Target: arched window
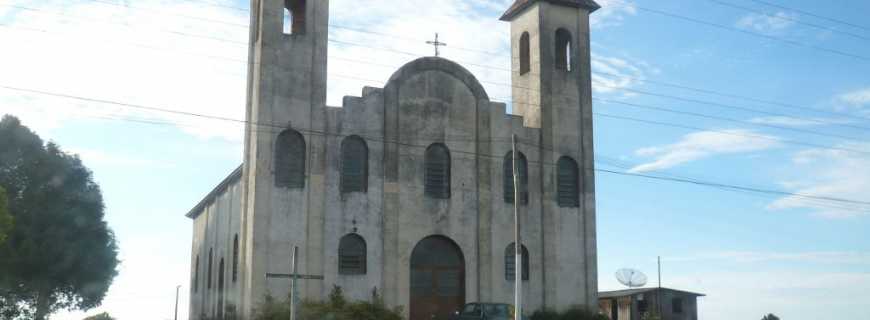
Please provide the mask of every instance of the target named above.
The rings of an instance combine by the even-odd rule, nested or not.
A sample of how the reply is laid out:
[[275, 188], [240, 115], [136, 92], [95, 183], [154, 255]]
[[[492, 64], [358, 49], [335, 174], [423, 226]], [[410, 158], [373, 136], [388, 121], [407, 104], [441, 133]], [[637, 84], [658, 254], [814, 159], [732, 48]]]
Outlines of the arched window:
[[339, 274], [346, 275], [361, 275], [366, 274], [366, 257], [367, 253], [365, 240], [361, 236], [354, 234], [348, 234], [340, 239], [339, 248]]
[[232, 279], [233, 283], [236, 283], [238, 278], [239, 256], [239, 240], [238, 235], [237, 233], [234, 237], [233, 246], [233, 257], [232, 264], [233, 262], [232, 271]]
[[572, 158], [564, 156], [559, 159], [557, 166], [557, 189], [558, 205], [561, 207], [579, 207], [579, 175], [577, 163]]
[[341, 152], [341, 171], [340, 188], [342, 193], [355, 192], [366, 192], [368, 183], [368, 151], [367, 146], [364, 140], [357, 136], [349, 136], [342, 141]]
[[424, 164], [425, 168], [424, 187], [426, 195], [437, 199], [446, 199], [450, 198], [451, 192], [451, 161], [449, 151], [444, 144], [436, 143], [429, 146], [426, 151]]
[[217, 309], [218, 319], [223, 319], [224, 309], [223, 304], [224, 306], [224, 287], [225, 283], [224, 281], [225, 267], [224, 260], [225, 259], [221, 258], [219, 263], [218, 286], [218, 307]]
[[196, 293], [198, 293], [199, 283], [199, 270], [200, 268], [199, 255], [196, 255], [195, 260], [195, 264], [193, 284], [195, 294]]
[[304, 138], [300, 133], [291, 129], [282, 132], [277, 138], [275, 150], [275, 161], [274, 165], [275, 175], [275, 183], [276, 187], [296, 189], [304, 188], [305, 178], [305, 170], [306, 148]]
[[522, 75], [528, 73], [530, 70], [530, 37], [528, 32], [524, 32], [520, 38], [519, 47], [520, 69], [520, 74]]
[[560, 70], [571, 71], [572, 55], [572, 49], [571, 42], [572, 37], [570, 32], [561, 28], [556, 31], [555, 40], [555, 67]]
[[212, 276], [213, 256], [213, 252], [211, 248], [209, 251], [208, 263], [207, 270], [208, 268], [207, 275], [207, 288], [210, 289], [212, 288]]
[[284, 25], [283, 30], [285, 34], [301, 34], [305, 32], [306, 0], [285, 0], [284, 21]]
[[[516, 268], [515, 243], [511, 243], [505, 250], [505, 279], [509, 281], [514, 281], [516, 276]], [[529, 281], [529, 253], [525, 245], [521, 246], [522, 264], [522, 281]]]
[[[513, 157], [513, 152], [509, 152], [505, 155], [504, 162], [504, 199], [506, 203], [514, 203], [514, 194]], [[526, 158], [523, 153], [519, 152], [517, 156], [518, 158], [519, 185], [520, 197], [521, 197], [519, 204], [528, 204], [528, 171]]]

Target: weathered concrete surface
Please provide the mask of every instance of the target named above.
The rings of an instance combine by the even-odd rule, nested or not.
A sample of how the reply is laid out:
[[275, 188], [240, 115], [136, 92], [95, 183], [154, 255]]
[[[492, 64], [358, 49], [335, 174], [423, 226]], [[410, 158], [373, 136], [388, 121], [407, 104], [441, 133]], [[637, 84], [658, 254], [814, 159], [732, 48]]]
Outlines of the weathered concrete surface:
[[[513, 239], [513, 205], [503, 201], [503, 158], [510, 150], [511, 134], [516, 134], [523, 143], [518, 148], [528, 158], [530, 202], [522, 207], [524, 244], [530, 251], [530, 280], [523, 286], [527, 311], [547, 307], [559, 309], [578, 304], [596, 305], [597, 276], [588, 27], [588, 11], [538, 1], [512, 20], [513, 56], [518, 56], [517, 40], [522, 32], [531, 33], [531, 72], [525, 75], [513, 74], [515, 110], [520, 116], [506, 114], [504, 104], [491, 101], [481, 85], [470, 72], [453, 62], [433, 57], [414, 60], [396, 71], [384, 88], [364, 88], [361, 97], [345, 97], [342, 108], [325, 106], [328, 0], [307, 1], [305, 34], [282, 34], [282, 1], [253, 1], [248, 114], [243, 171], [235, 182], [213, 194], [188, 215], [195, 219], [192, 260], [200, 256], [200, 290], [191, 292], [191, 317], [217, 315], [217, 290], [203, 290], [208, 250], [212, 248], [231, 262], [232, 238], [239, 233], [241, 246], [239, 282], [228, 281], [224, 301], [237, 307], [246, 318], [267, 293], [282, 298], [288, 293], [289, 280], [265, 279], [265, 272], [288, 273], [292, 246], [300, 247], [299, 272], [325, 276], [323, 281], [302, 280], [299, 288], [305, 298], [325, 298], [333, 284], [341, 286], [351, 299], [369, 299], [376, 289], [391, 306], [404, 306], [408, 312], [411, 251], [420, 240], [436, 234], [456, 242], [465, 257], [465, 296], [467, 301], [512, 302], [513, 283], [504, 277], [504, 252]], [[274, 180], [275, 137], [286, 128], [303, 134], [306, 144], [306, 181], [303, 189], [275, 188]], [[368, 148], [369, 171], [367, 192], [343, 194], [340, 190], [340, 145], [351, 134], [364, 138]], [[451, 151], [451, 198], [435, 199], [423, 195], [423, 158], [427, 146], [442, 142]], [[564, 155], [580, 163], [580, 208], [561, 208], [556, 201], [555, 162]], [[338, 275], [338, 249], [339, 238], [350, 233], [359, 234], [367, 243], [367, 273], [363, 275]], [[572, 32], [572, 72], [554, 69], [554, 33], [560, 27]]]

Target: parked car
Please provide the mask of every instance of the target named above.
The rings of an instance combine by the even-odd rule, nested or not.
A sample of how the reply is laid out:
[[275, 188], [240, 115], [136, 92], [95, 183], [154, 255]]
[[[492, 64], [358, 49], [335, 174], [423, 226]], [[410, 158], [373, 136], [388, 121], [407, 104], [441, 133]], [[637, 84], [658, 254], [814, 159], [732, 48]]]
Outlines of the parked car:
[[[500, 303], [468, 303], [459, 311], [457, 311], [451, 319], [454, 320], [514, 320], [515, 309], [514, 309], [513, 305]], [[525, 320], [527, 319], [524, 315], [521, 320]]]

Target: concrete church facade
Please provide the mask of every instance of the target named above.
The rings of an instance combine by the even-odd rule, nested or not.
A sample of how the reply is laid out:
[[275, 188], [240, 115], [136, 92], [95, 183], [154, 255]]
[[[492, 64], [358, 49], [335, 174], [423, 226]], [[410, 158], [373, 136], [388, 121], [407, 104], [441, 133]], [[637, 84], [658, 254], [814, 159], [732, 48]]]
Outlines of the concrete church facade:
[[[459, 64], [437, 57], [419, 58], [398, 69], [383, 88], [364, 88], [360, 97], [345, 97], [341, 108], [326, 106], [328, 0], [254, 0], [252, 4], [250, 60], [244, 163], [186, 215], [193, 220], [190, 318], [221, 318], [234, 313], [247, 320], [266, 295], [285, 297], [290, 291], [290, 280], [264, 277], [268, 273], [290, 273], [292, 247], [298, 247], [298, 273], [323, 276], [322, 280], [299, 280], [298, 291], [303, 298], [324, 299], [335, 284], [352, 300], [368, 300], [377, 291], [389, 306], [402, 306], [410, 320], [442, 319], [466, 302], [512, 302], [514, 279], [524, 281], [525, 310], [561, 309], [574, 305], [597, 306], [597, 275], [589, 27], [589, 14], [599, 7], [591, 0], [517, 0], [501, 18], [511, 23], [514, 115], [506, 114], [506, 104], [492, 101], [476, 78]], [[516, 276], [513, 252], [513, 202], [519, 200], [523, 226], [523, 274]], [[520, 198], [513, 199], [511, 135], [518, 135]]]

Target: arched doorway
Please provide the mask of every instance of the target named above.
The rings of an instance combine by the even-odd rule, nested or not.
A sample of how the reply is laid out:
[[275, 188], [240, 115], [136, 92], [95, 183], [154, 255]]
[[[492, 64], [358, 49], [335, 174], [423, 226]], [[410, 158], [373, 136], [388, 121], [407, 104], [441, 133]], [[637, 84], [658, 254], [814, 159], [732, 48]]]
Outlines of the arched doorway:
[[460, 248], [451, 239], [440, 236], [431, 236], [420, 241], [415, 247], [411, 255], [410, 290], [410, 320], [448, 320], [452, 313], [459, 310], [465, 302], [465, 261]]

